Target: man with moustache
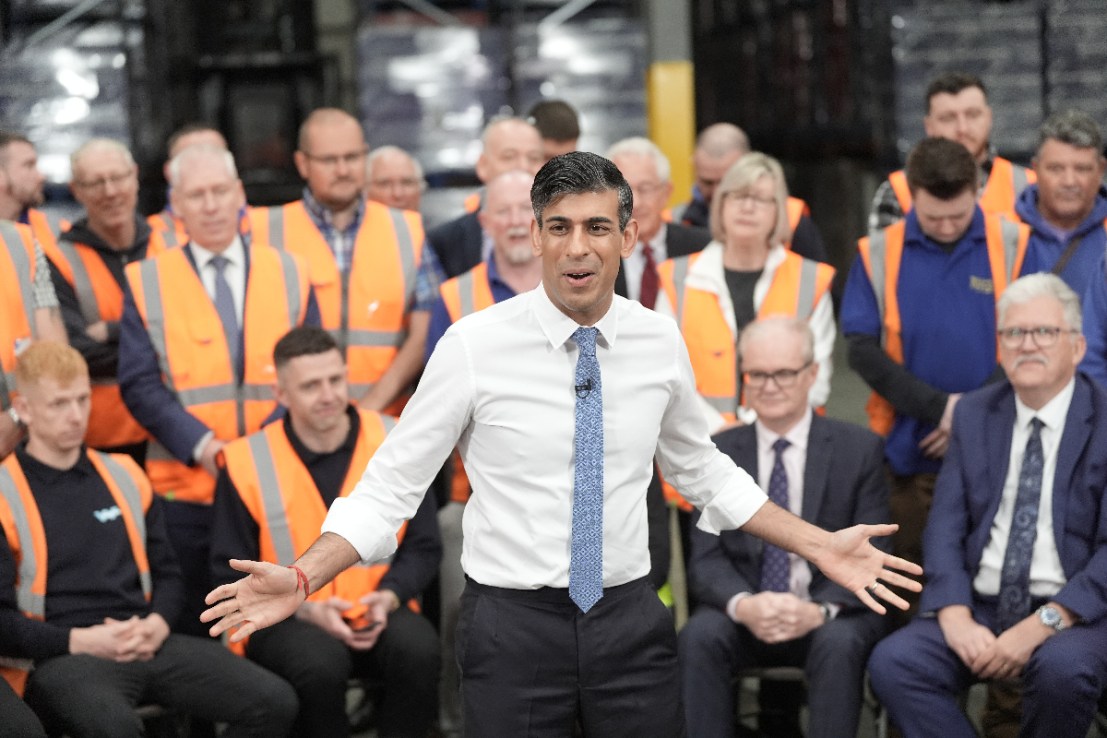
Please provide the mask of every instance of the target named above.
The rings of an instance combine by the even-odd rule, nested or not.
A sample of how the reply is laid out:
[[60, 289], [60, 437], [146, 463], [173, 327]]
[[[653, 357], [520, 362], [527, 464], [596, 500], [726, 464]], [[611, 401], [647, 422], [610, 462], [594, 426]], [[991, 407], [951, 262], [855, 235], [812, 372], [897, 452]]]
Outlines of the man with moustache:
[[999, 302], [998, 333], [1001, 363], [1008, 379], [965, 395], [958, 404], [948, 453], [937, 483], [924, 543], [926, 578], [918, 618], [877, 645], [868, 662], [873, 690], [905, 737], [973, 738], [978, 734], [960, 707], [959, 697], [975, 681], [1022, 686], [1021, 737], [1085, 736], [1093, 720], [1107, 674], [1107, 505], [1102, 491], [1107, 487], [1107, 394], [1076, 368], [1084, 352], [1079, 297], [1053, 274], [1033, 274], [1012, 282]]
[[[477, 178], [485, 184], [500, 175], [513, 170], [521, 170], [533, 176], [545, 162], [541, 136], [537, 128], [525, 120], [515, 117], [498, 117], [487, 124], [482, 135], [483, 148], [475, 167]], [[484, 261], [492, 250], [492, 240], [481, 226], [478, 214], [482, 197], [478, 192], [467, 199], [465, 204], [466, 214], [428, 230], [427, 238], [447, 278], [459, 276]]]
[[741, 526], [775, 544], [811, 557], [821, 570], [879, 612], [885, 611], [874, 596], [901, 607], [907, 604], [887, 586], [920, 587], [895, 569], [920, 575], [918, 566], [877, 551], [868, 538], [894, 532], [894, 526], [860, 526], [830, 534], [775, 506], [708, 438], [683, 341], [674, 322], [613, 293], [619, 265], [638, 239], [629, 186], [613, 163], [591, 153], [574, 152], [553, 159], [537, 174], [532, 190], [532, 246], [542, 262], [542, 286], [461, 320], [442, 338], [405, 413], [371, 460], [353, 495], [334, 502], [319, 539], [291, 567], [232, 560], [232, 567], [250, 576], [210, 592], [204, 618], [214, 636], [238, 626], [230, 640], [238, 641], [289, 616], [309, 594], [358, 561], [376, 561], [396, 550], [395, 530], [417, 510], [439, 466], [459, 443], [475, 491], [466, 509], [463, 563], [467, 578], [458, 633], [466, 732], [479, 736], [570, 735], [578, 723], [587, 737], [682, 734], [673, 620], [649, 583], [645, 497], [655, 454], [662, 469], [704, 512], [699, 525], [710, 532]]
[[440, 276], [436, 263], [426, 258], [422, 220], [417, 212], [395, 210], [365, 197], [367, 143], [360, 123], [352, 115], [333, 107], [314, 110], [301, 125], [294, 163], [305, 182], [302, 199], [279, 206], [251, 209], [249, 216], [253, 238], [301, 257], [310, 271], [310, 280], [319, 303], [324, 328], [333, 332], [346, 353], [351, 395], [364, 409], [398, 414], [422, 365], [430, 308], [436, 298]]
[[366, 174], [367, 188], [366, 192], [368, 199], [381, 203], [389, 207], [404, 210], [419, 211], [422, 194], [426, 187], [426, 182], [422, 168], [417, 160], [401, 148], [389, 145], [385, 145], [372, 150], [366, 158]]

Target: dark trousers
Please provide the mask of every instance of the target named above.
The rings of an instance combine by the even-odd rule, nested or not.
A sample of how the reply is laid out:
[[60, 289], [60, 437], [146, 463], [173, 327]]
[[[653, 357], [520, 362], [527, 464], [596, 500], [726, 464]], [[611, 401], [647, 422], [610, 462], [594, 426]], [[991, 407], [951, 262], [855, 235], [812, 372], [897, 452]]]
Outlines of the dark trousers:
[[781, 666], [803, 667], [806, 676], [810, 720], [808, 738], [836, 738], [856, 735], [862, 703], [864, 670], [869, 653], [886, 628], [881, 616], [863, 611], [845, 613], [802, 638], [778, 644], [767, 644], [757, 639], [746, 627], [736, 623], [716, 608], [700, 607], [679, 634], [679, 647], [682, 687], [688, 735], [697, 738], [729, 738], [735, 735], [736, 695], [732, 680], [743, 668]]
[[78, 738], [86, 736], [118, 737], [143, 735], [143, 724], [133, 711], [137, 704], [155, 703], [207, 721], [229, 723], [223, 736], [256, 736], [260, 738], [288, 735], [298, 707], [295, 693], [285, 681], [249, 661], [235, 656], [216, 641], [171, 634], [152, 660], [121, 663], [88, 655], [66, 655], [39, 662], [29, 679], [25, 697], [51, 734], [64, 734]]
[[587, 614], [581, 613], [563, 589], [509, 590], [468, 582], [462, 597], [456, 644], [460, 674], [466, 735], [569, 738], [578, 722], [586, 738], [669, 738], [683, 735], [675, 636], [672, 619], [647, 578], [603, 590], [605, 594]]
[[209, 557], [212, 520], [212, 506], [176, 501], [164, 504], [165, 518], [168, 538], [175, 551], [182, 574], [184, 597], [180, 613], [176, 623], [170, 623], [173, 632], [207, 638], [210, 624], [201, 623], [199, 617], [205, 608], [204, 599], [213, 587]]
[[295, 689], [300, 705], [294, 732], [295, 736], [317, 736], [321, 738], [339, 738], [349, 734], [345, 705], [348, 678], [369, 677], [379, 680], [383, 686], [377, 731], [381, 738], [407, 737], [424, 738], [437, 717], [438, 679], [440, 664], [438, 635], [428, 620], [405, 607], [389, 614], [387, 627], [372, 650], [355, 651], [314, 625], [293, 617], [251, 636], [246, 650], [249, 658], [286, 679]]
[[[936, 619], [920, 617], [880, 642], [873, 651], [868, 666], [873, 690], [906, 738], [976, 738], [976, 731], [960, 707], [959, 696], [978, 680], [947, 645]], [[1103, 685], [1107, 683], [1107, 622], [1102, 619], [1090, 625], [1077, 625], [1050, 637], [1034, 651], [1022, 675], [1023, 701], [1020, 737], [1025, 738], [1050, 738], [1085, 735], [1093, 720]], [[974, 618], [990, 629], [995, 615], [994, 604], [977, 600], [973, 605]]]
[[15, 692], [4, 679], [0, 677], [0, 738], [45, 738], [46, 734], [42, 726], [32, 710]]
[[[888, 475], [891, 492], [889, 498], [891, 522], [901, 526], [892, 538], [893, 554], [921, 565], [923, 561], [922, 539], [932, 502], [937, 474], [930, 473], [902, 476], [895, 475], [889, 470]], [[908, 602], [911, 608], [905, 612], [895, 608], [891, 609], [893, 623], [898, 627], [907, 624], [917, 612], [919, 594], [905, 590], [896, 590]]]

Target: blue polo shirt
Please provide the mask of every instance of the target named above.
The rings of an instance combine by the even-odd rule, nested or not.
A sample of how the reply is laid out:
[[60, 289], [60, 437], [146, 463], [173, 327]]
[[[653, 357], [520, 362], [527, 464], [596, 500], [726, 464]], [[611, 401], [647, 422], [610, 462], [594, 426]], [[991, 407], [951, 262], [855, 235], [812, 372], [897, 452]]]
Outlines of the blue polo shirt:
[[1092, 279], [1100, 274], [1100, 263], [1107, 247], [1107, 233], [1103, 224], [1107, 216], [1107, 188], [1100, 187], [1091, 212], [1074, 230], [1066, 232], [1049, 225], [1038, 209], [1039, 187], [1036, 183], [1025, 188], [1016, 204], [1016, 213], [1032, 230], [1028, 245], [1028, 257], [1032, 257], [1042, 271], [1051, 271], [1073, 239], [1080, 239], [1080, 243], [1059, 276], [1079, 295], [1084, 295]]
[[[432, 309], [425, 349], [425, 363], [430, 357], [438, 342], [453, 323], [443, 299], [439, 296]], [[515, 291], [501, 279], [498, 273], [493, 252], [489, 254], [485, 262], [487, 266], [487, 278], [494, 301], [498, 303], [516, 296]]]
[[[978, 206], [969, 228], [951, 250], [923, 235], [913, 210], [905, 217], [905, 241], [897, 288], [901, 317], [904, 367], [917, 378], [946, 393], [961, 393], [982, 387], [997, 368], [995, 299], [982, 212]], [[936, 427], [932, 423], [897, 413], [885, 447], [886, 457], [894, 473], [902, 475], [937, 472], [942, 461], [924, 457], [917, 444]], [[841, 303], [841, 327], [843, 335], [862, 334], [880, 338], [883, 328], [873, 288], [859, 256], [851, 268]]]

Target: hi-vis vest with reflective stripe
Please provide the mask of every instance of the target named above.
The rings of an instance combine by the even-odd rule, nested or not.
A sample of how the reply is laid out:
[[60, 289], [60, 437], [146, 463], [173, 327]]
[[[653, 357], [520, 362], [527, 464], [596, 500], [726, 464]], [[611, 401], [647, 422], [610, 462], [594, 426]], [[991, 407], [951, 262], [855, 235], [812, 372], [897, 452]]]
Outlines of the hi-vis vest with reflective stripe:
[[68, 230], [70, 224], [64, 220], [40, 210], [31, 208], [27, 212], [27, 221], [35, 239], [44, 250], [54, 245], [58, 237], [63, 231]]
[[[496, 303], [489, 284], [487, 262], [482, 262], [474, 268], [454, 278], [448, 280], [440, 286], [440, 293], [451, 321], [456, 322], [467, 315], [478, 312]], [[466, 503], [471, 495], [471, 487], [458, 451], [455, 447], [450, 458], [452, 464], [451, 487], [451, 500], [455, 502]]]
[[[48, 257], [75, 292], [80, 310], [86, 326], [102, 321], [116, 322], [121, 319], [123, 307], [123, 291], [97, 251], [90, 246], [62, 239], [50, 246], [43, 246]], [[147, 438], [147, 433], [135, 420], [123, 402], [117, 380], [99, 379], [92, 386], [91, 407], [88, 428], [85, 439], [86, 443], [93, 448], [111, 447], [141, 442]], [[151, 239], [147, 251], [147, 258], [153, 258], [162, 248]]]
[[[669, 299], [687, 346], [699, 393], [728, 421], [736, 420], [736, 409], [740, 403], [737, 364], [736, 341], [714, 294], [685, 286], [688, 271], [699, 257], [698, 253], [669, 260], [659, 267], [662, 288]], [[757, 307], [758, 319], [774, 315], [789, 315], [808, 320], [831, 285], [835, 272], [834, 267], [804, 258], [790, 251], [784, 251], [784, 259], [776, 269], [763, 301]]]
[[373, 201], [366, 202], [363, 218], [354, 245], [352, 267], [344, 274], [340, 272], [333, 253], [300, 200], [279, 207], [259, 208], [250, 211], [251, 228], [255, 239], [301, 256], [308, 265], [323, 324], [346, 349], [350, 393], [353, 398], [362, 398], [389, 368], [399, 348], [407, 337], [409, 307], [414, 297], [416, 275], [422, 256], [424, 233], [421, 218], [418, 213], [393, 209]]
[[[222, 450], [227, 472], [242, 501], [259, 527], [259, 555], [261, 560], [286, 566], [292, 564], [318, 537], [328, 510], [311, 476], [289, 441], [284, 422], [273, 422], [258, 432], [230, 443]], [[391, 417], [360, 410], [360, 431], [339, 496], [346, 497], [352, 492], [370, 459], [396, 422]], [[321, 602], [335, 596], [356, 604], [362, 596], [376, 590], [388, 567], [388, 563], [376, 563], [370, 566], [356, 565], [344, 571], [329, 583], [311, 594], [309, 600]], [[406, 521], [397, 534], [398, 544], [402, 541], [407, 527]]]
[[[860, 240], [858, 244], [859, 253], [874, 293], [882, 326], [881, 343], [886, 353], [897, 363], [903, 365], [902, 321], [899, 307], [897, 290], [904, 245], [905, 221], [901, 220]], [[994, 290], [994, 298], [997, 304], [1007, 286], [1020, 275], [1031, 229], [1026, 226], [1013, 222], [1001, 216], [985, 214], [986, 240]], [[889, 403], [874, 392], [870, 396], [866, 408], [872, 430], [886, 437], [894, 422], [895, 411]]]
[[[1019, 220], [1014, 208], [1018, 197], [1027, 186], [1036, 182], [1036, 173], [1032, 170], [1016, 165], [1000, 157], [995, 157], [985, 186], [978, 198], [978, 203], [985, 214], [1000, 214], [1012, 220]], [[913, 202], [904, 169], [889, 174], [889, 182], [904, 214], [911, 209]]]
[[[48, 565], [48, 549], [42, 520], [32, 492], [15, 454], [11, 454], [0, 466], [0, 522], [17, 567], [16, 594], [17, 607], [29, 618], [45, 621]], [[146, 514], [153, 500], [149, 481], [130, 457], [88, 450], [87, 455], [120, 509], [134, 558], [141, 588], [148, 602], [152, 594], [152, 584], [146, 550]], [[31, 661], [0, 658], [0, 673], [21, 695]]]
[[34, 306], [32, 290], [35, 274], [34, 238], [30, 227], [0, 219], [0, 369], [0, 409], [7, 410], [11, 404], [11, 395], [14, 390], [14, 371], [17, 352], [30, 342], [34, 335]]
[[[243, 312], [244, 381], [238, 382], [221, 321], [193, 265], [181, 248], [172, 248], [156, 257], [127, 265], [125, 272], [139, 313], [156, 352], [163, 382], [176, 396], [184, 408], [214, 432], [216, 438], [229, 441], [257, 430], [275, 407], [271, 389], [276, 377], [272, 362], [272, 348], [288, 330], [303, 323], [310, 288], [305, 269], [293, 255], [256, 243], [249, 249], [249, 270]], [[188, 466], [178, 461], [155, 439], [150, 440], [146, 466], [155, 492], [170, 499], [209, 504], [212, 500], [216, 480], [200, 466]]]
[[179, 246], [188, 242], [188, 236], [182, 220], [178, 219], [168, 208], [147, 217], [147, 222], [153, 233], [158, 233], [165, 246], [170, 247]]

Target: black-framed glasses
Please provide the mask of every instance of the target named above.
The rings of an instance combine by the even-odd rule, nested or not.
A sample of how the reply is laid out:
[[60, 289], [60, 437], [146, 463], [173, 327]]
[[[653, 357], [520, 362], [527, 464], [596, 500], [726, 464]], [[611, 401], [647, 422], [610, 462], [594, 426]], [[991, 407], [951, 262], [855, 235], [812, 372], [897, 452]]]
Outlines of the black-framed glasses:
[[1048, 348], [1054, 345], [1062, 333], [1074, 334], [1079, 332], [1073, 329], [1067, 329], [1055, 326], [1034, 326], [1030, 327], [1013, 327], [1001, 329], [996, 332], [1005, 347], [1011, 349], [1019, 348], [1023, 343], [1025, 336], [1031, 336], [1033, 343], [1039, 348]]
[[800, 374], [811, 366], [813, 362], [809, 361], [796, 369], [782, 369], [771, 372], [759, 371], [755, 370], [743, 372], [744, 382], [751, 387], [762, 387], [771, 379], [781, 390], [794, 386]]

